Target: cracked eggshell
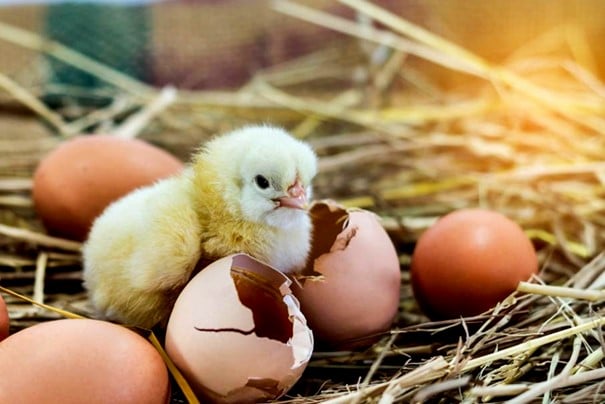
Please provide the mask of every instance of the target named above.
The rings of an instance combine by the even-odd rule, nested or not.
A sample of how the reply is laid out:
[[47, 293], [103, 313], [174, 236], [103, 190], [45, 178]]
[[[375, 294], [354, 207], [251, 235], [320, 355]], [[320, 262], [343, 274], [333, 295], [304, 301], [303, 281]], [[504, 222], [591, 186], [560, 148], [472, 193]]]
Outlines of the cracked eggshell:
[[313, 350], [313, 337], [299, 308], [299, 304], [289, 289], [290, 280], [280, 272], [244, 254], [236, 254], [215, 261], [192, 278], [180, 294], [174, 306], [167, 326], [165, 347], [168, 354], [199, 396], [218, 402], [235, 403], [273, 400], [287, 392], [302, 375]]
[[140, 139], [127, 139], [109, 135], [96, 134], [78, 136], [62, 143], [41, 160], [33, 176], [32, 196], [37, 214], [50, 234], [77, 240], [84, 240], [94, 220], [109, 204], [139, 187], [151, 184], [160, 179], [179, 173], [184, 167], [182, 162], [167, 152]]
[[313, 223], [313, 243], [307, 267], [293, 289], [301, 304], [301, 308], [317, 340], [341, 349], [347, 349], [366, 346], [376, 341], [376, 335], [389, 330], [399, 308], [401, 274], [397, 252], [392, 242], [374, 213], [358, 209], [346, 209], [332, 201], [315, 201], [309, 210]]

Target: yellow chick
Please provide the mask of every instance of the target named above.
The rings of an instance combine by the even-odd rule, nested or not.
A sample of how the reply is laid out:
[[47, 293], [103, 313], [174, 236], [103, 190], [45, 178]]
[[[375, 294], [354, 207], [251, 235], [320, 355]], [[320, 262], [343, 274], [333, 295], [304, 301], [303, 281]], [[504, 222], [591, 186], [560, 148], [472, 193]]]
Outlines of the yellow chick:
[[280, 128], [253, 125], [212, 139], [194, 154], [191, 164], [181, 174], [134, 191], [110, 205], [95, 221], [83, 248], [84, 280], [92, 305], [105, 318], [146, 328], [165, 323], [176, 298], [199, 265], [233, 253], [244, 252], [286, 273], [298, 271], [304, 267], [310, 249], [311, 222], [305, 207], [311, 195], [311, 182], [317, 171], [317, 159], [310, 146], [294, 138]]

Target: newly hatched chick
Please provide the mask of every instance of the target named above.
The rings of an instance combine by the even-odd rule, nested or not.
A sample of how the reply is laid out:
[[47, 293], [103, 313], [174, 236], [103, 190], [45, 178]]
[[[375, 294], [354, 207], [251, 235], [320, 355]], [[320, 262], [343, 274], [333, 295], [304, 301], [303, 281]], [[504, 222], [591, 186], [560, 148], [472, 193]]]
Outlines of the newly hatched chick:
[[84, 280], [93, 306], [105, 318], [147, 328], [166, 321], [176, 297], [190, 278], [198, 262], [208, 262], [236, 252], [245, 252], [286, 273], [301, 270], [304, 266], [310, 249], [311, 223], [305, 207], [311, 192], [311, 182], [316, 173], [317, 159], [310, 147], [277, 127], [255, 126], [241, 129], [211, 140], [194, 155], [191, 164], [183, 173], [132, 192], [109, 206], [95, 221], [83, 248]]

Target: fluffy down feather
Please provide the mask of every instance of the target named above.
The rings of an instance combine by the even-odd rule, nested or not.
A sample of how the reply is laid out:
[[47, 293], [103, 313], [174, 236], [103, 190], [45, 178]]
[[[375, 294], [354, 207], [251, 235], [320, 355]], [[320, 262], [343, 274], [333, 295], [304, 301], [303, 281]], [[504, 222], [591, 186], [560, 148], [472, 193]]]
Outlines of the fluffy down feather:
[[166, 321], [176, 297], [200, 264], [234, 253], [245, 252], [287, 273], [304, 268], [310, 247], [311, 223], [304, 206], [311, 193], [311, 182], [316, 173], [316, 156], [310, 147], [277, 127], [255, 126], [241, 129], [213, 139], [196, 152], [189, 167], [181, 174], [135, 191], [110, 205], [95, 221], [83, 248], [84, 280], [92, 303], [101, 316], [127, 324], [148, 328]]

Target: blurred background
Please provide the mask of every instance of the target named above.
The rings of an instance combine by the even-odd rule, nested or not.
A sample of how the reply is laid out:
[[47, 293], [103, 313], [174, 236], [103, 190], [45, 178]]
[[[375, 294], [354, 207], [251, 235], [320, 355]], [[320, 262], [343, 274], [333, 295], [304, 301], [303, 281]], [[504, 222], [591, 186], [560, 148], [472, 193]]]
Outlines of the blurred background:
[[[270, 0], [184, 0], [164, 1], [110, 0], [61, 2], [57, 1], [5, 1], [0, 1], [0, 21], [20, 27], [54, 40], [138, 79], [156, 86], [171, 85], [186, 89], [236, 88], [247, 82], [257, 70], [273, 66], [335, 44], [352, 41], [350, 37], [274, 12]], [[380, 0], [375, 3], [456, 43], [494, 63], [499, 63], [531, 53], [535, 57], [537, 47], [543, 56], [555, 54], [572, 57], [599, 77], [605, 73], [605, 50], [601, 47], [590, 48], [589, 44], [601, 41], [605, 33], [605, 8], [599, 0], [561, 1], [535, 0], [495, 0], [488, 3], [480, 0]], [[20, 82], [39, 85], [50, 82], [93, 86], [98, 84], [95, 79], [66, 66], [48, 60], [37, 53], [6, 41], [0, 41], [0, 71], [17, 78]], [[307, 0], [298, 2], [339, 16], [354, 17], [354, 13], [349, 7], [334, 1]], [[453, 72], [436, 68], [435, 75], [445, 86], [457, 83]]]

